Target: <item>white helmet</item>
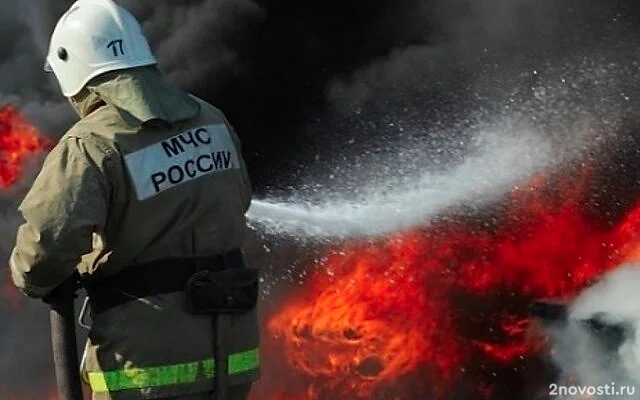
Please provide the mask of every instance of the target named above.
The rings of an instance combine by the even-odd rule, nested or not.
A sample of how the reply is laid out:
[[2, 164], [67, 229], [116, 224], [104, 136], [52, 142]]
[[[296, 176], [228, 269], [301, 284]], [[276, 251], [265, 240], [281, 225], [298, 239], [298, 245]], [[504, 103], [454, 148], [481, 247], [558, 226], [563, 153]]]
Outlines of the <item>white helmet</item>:
[[111, 0], [77, 0], [59, 20], [51, 38], [45, 70], [55, 74], [64, 95], [70, 97], [78, 94], [92, 78], [110, 71], [157, 64], [139, 23], [134, 16]]

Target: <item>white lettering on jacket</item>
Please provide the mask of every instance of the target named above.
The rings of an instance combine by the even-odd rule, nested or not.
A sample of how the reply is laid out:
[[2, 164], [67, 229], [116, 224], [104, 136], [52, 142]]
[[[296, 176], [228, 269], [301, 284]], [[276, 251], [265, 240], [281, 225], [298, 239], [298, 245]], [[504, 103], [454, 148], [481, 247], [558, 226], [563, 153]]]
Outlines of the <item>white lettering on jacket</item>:
[[172, 137], [129, 154], [125, 155], [125, 162], [137, 193], [138, 200], [145, 200], [155, 196], [163, 191], [206, 175], [228, 170], [240, 168], [238, 155], [227, 127], [223, 124], [204, 126], [183, 132]]

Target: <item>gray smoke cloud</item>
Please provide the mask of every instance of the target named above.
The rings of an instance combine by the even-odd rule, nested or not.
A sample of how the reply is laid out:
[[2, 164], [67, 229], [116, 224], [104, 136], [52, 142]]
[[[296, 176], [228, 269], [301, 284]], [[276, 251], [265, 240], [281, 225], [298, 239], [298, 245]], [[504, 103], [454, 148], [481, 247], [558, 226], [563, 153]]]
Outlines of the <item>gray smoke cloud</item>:
[[640, 309], [637, 288], [640, 281], [640, 267], [636, 264], [628, 264], [620, 267], [580, 294], [570, 306], [568, 320], [560, 324], [548, 327], [547, 331], [553, 339], [553, 360], [561, 372], [559, 381], [551, 388], [561, 399], [583, 399], [587, 393], [598, 399], [636, 399], [640, 390], [640, 380], [636, 374], [640, 365], [640, 345], [638, 341], [640, 324]]
[[[463, 132], [473, 132], [473, 125], [496, 124], [512, 121], [535, 127], [555, 143], [556, 158], [574, 160], [606, 144], [614, 147], [620, 125], [625, 119], [634, 118], [639, 104], [637, 48], [639, 42], [629, 22], [620, 15], [617, 5], [598, 2], [515, 0], [440, 0], [424, 5], [424, 12], [413, 13], [413, 23], [404, 25], [408, 30], [427, 20], [437, 29], [427, 43], [411, 43], [395, 47], [386, 56], [371, 61], [354, 72], [335, 77], [327, 89], [328, 101], [337, 117], [317, 129], [327, 130], [327, 125], [343, 125], [337, 135], [348, 139], [330, 149], [331, 153], [353, 152], [353, 148], [393, 152], [392, 146], [380, 146], [380, 142], [427, 140], [433, 150], [424, 154], [431, 164], [460, 161], [470, 140]], [[368, 141], [362, 136], [371, 136], [376, 145], [345, 146], [345, 141]], [[358, 139], [350, 132], [365, 132]], [[408, 132], [419, 132], [418, 139]]]
[[179, 2], [167, 0], [163, 1], [145, 2], [130, 0], [124, 0], [120, 2], [142, 20], [144, 29], [160, 62], [162, 68], [176, 85], [189, 89], [193, 89], [204, 86], [214, 90], [217, 84], [224, 82], [226, 78], [248, 73], [249, 67], [238, 50], [239, 44], [250, 38], [252, 27], [265, 21], [266, 13], [256, 2], [248, 0], [208, 0], [196, 2]]
[[17, 106], [46, 134], [52, 137], [60, 136], [72, 120], [73, 112], [60, 94], [55, 80], [43, 71], [44, 61], [47, 46], [45, 37], [50, 34], [47, 27], [52, 24], [50, 16], [57, 14], [53, 5], [43, 1], [22, 1], [3, 3], [0, 24], [5, 39], [0, 46], [0, 104], [11, 103]]
[[[336, 81], [328, 90], [329, 97], [345, 112], [373, 101], [379, 108], [403, 106], [419, 99], [422, 107], [430, 96], [438, 102], [455, 96], [466, 105], [469, 101], [507, 99], [523, 86], [530, 87], [543, 80], [547, 71], [555, 73], [548, 78], [571, 78], [579, 75], [601, 74], [593, 78], [602, 78], [600, 69], [612, 70], [619, 63], [634, 61], [633, 52], [638, 42], [629, 22], [619, 14], [619, 6], [598, 2], [514, 0], [438, 0], [431, 3], [422, 2], [429, 10], [412, 16], [414, 24], [405, 24], [407, 30], [428, 21], [437, 31], [418, 44], [412, 43], [396, 47], [384, 58], [372, 61], [356, 72]], [[609, 89], [611, 82], [601, 80], [596, 82]], [[625, 71], [616, 76], [621, 80], [628, 77]], [[400, 100], [389, 104], [387, 99]]]

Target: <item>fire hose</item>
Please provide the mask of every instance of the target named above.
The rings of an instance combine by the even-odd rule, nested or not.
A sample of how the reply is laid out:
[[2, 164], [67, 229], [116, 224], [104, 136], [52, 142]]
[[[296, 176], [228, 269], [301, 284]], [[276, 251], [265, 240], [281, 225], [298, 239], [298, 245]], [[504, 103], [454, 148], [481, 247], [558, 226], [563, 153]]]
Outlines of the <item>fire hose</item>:
[[73, 280], [68, 280], [59, 287], [49, 301], [50, 309], [50, 319], [53, 356], [57, 386], [60, 400], [82, 400], [83, 396], [78, 363], [77, 343], [76, 336], [74, 299], [75, 295], [75, 285]]

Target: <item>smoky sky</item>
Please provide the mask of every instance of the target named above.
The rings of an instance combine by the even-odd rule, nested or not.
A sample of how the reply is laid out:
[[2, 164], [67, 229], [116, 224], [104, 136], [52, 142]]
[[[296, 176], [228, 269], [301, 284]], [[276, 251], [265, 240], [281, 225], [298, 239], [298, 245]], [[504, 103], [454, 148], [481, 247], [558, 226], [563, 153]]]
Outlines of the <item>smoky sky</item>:
[[[512, 112], [538, 124], [549, 124], [559, 147], [574, 140], [575, 125], [587, 121], [617, 137], [617, 150], [608, 156], [602, 187], [624, 187], [625, 196], [618, 190], [608, 190], [609, 203], [620, 203], [640, 186], [637, 131], [640, 101], [638, 67], [640, 6], [636, 0], [346, 0], [338, 2], [315, 0], [121, 0], [141, 21], [162, 69], [173, 83], [221, 107], [243, 140], [243, 148], [257, 193], [297, 184], [306, 175], [305, 170], [330, 170], [337, 160], [353, 160], [366, 153], [393, 153], [395, 142], [416, 140], [433, 144], [424, 154], [425, 159], [456, 157], [457, 151], [441, 152], [442, 147], [455, 148], [464, 139], [464, 125]], [[3, 0], [0, 10], [0, 103], [13, 102], [49, 137], [59, 137], [76, 119], [53, 78], [42, 71], [48, 39], [56, 20], [72, 2], [60, 0]], [[7, 320], [19, 319], [16, 323], [2, 324], [2, 348], [20, 348], [16, 338], [38, 344], [20, 365], [3, 356], [0, 376], [12, 378], [16, 390], [25, 391], [34, 373], [45, 376], [51, 371], [48, 359], [38, 356], [49, 351], [45, 319], [41, 311], [16, 315], [0, 310]], [[0, 256], [6, 258], [15, 234], [17, 191], [3, 197], [0, 237]]]
[[[635, 68], [638, 6], [633, 1], [577, 0], [414, 0], [369, 2], [351, 1], [337, 3], [254, 0], [219, 0], [143, 1], [121, 0], [140, 20], [163, 69], [172, 82], [220, 106], [240, 133], [258, 190], [267, 185], [290, 183], [298, 167], [320, 155], [329, 159], [336, 152], [360, 152], [379, 143], [378, 138], [398, 135], [383, 125], [390, 118], [401, 119], [416, 129], [424, 130], [429, 124], [459, 122], [470, 107], [488, 109], [505, 102], [514, 91], [530, 89], [539, 80], [560, 78], [587, 79], [599, 68], [622, 69]], [[48, 38], [59, 15], [71, 4], [68, 0], [23, 0], [4, 4], [0, 24], [5, 40], [0, 47], [0, 99], [24, 104], [25, 112], [50, 135], [59, 137], [75, 118], [51, 77], [41, 70]], [[584, 97], [605, 97], [621, 90], [616, 78], [628, 81], [623, 84], [635, 90], [631, 72], [608, 71], [607, 81], [576, 95]], [[519, 103], [529, 95], [517, 94]], [[355, 137], [353, 149], [345, 145]]]

